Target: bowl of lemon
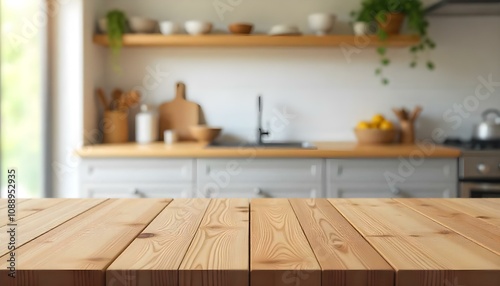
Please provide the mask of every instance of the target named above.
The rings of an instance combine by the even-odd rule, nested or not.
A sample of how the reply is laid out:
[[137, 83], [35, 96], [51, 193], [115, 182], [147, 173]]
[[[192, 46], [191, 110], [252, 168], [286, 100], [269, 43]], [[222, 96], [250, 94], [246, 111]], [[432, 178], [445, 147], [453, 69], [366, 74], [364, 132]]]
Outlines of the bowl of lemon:
[[357, 138], [359, 144], [366, 145], [375, 145], [390, 144], [394, 142], [397, 136], [398, 132], [392, 122], [387, 120], [384, 116], [380, 114], [376, 114], [371, 121], [362, 121], [358, 123], [354, 131]]

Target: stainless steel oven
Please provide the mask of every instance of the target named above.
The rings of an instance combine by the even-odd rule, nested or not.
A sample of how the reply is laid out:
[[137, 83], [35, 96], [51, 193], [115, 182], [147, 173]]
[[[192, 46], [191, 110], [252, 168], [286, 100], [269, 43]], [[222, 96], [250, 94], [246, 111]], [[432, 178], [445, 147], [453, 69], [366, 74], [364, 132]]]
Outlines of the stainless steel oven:
[[500, 152], [496, 149], [494, 150], [466, 150], [462, 152], [462, 156], [459, 160], [459, 177], [460, 195], [464, 198], [500, 198]]
[[500, 182], [461, 182], [460, 187], [461, 197], [466, 198], [500, 198]]

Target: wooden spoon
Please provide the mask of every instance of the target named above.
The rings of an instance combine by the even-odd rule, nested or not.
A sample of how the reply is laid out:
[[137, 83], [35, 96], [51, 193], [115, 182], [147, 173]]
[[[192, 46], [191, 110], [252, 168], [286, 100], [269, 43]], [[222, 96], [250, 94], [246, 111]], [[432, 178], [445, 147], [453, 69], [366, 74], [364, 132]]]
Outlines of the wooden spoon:
[[140, 93], [134, 90], [126, 94], [126, 106], [129, 108], [136, 106], [140, 101], [141, 99]]
[[96, 91], [98, 98], [103, 106], [104, 110], [109, 110], [110, 108], [110, 106], [105, 96], [104, 91], [100, 88], [96, 90]]
[[422, 111], [423, 110], [421, 106], [417, 106], [412, 113], [410, 117], [410, 121], [414, 122], [418, 117]]
[[121, 89], [117, 88], [112, 92], [112, 97], [111, 110], [112, 108], [114, 110], [119, 109], [119, 103], [121, 96], [122, 98], [123, 92]]

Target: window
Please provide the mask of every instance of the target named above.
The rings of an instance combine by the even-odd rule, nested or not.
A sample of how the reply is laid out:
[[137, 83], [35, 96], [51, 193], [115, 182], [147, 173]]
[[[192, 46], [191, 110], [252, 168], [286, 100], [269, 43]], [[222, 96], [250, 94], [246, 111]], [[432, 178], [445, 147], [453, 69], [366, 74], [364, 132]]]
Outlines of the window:
[[1, 184], [2, 196], [5, 197], [7, 168], [16, 168], [18, 175], [17, 181], [18, 197], [40, 197], [44, 195], [43, 181], [43, 124], [49, 124], [42, 119], [43, 115], [42, 98], [42, 67], [43, 61], [42, 54], [46, 25], [43, 21], [44, 0], [0, 0], [1, 18], [1, 56], [0, 60], [1, 72], [1, 91], [0, 95], [1, 111], [1, 134], [0, 138], [1, 142], [0, 158], [1, 162]]

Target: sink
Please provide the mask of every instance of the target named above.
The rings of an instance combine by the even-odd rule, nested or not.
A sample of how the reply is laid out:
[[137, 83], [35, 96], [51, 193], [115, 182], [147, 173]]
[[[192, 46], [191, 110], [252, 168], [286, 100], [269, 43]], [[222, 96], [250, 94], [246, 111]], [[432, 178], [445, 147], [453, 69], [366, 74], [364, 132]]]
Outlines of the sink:
[[214, 142], [208, 145], [207, 144], [207, 148], [263, 148], [277, 148], [300, 149], [317, 149], [313, 144], [309, 142], [289, 141], [277, 141], [275, 142], [265, 142], [261, 143], [247, 142]]

